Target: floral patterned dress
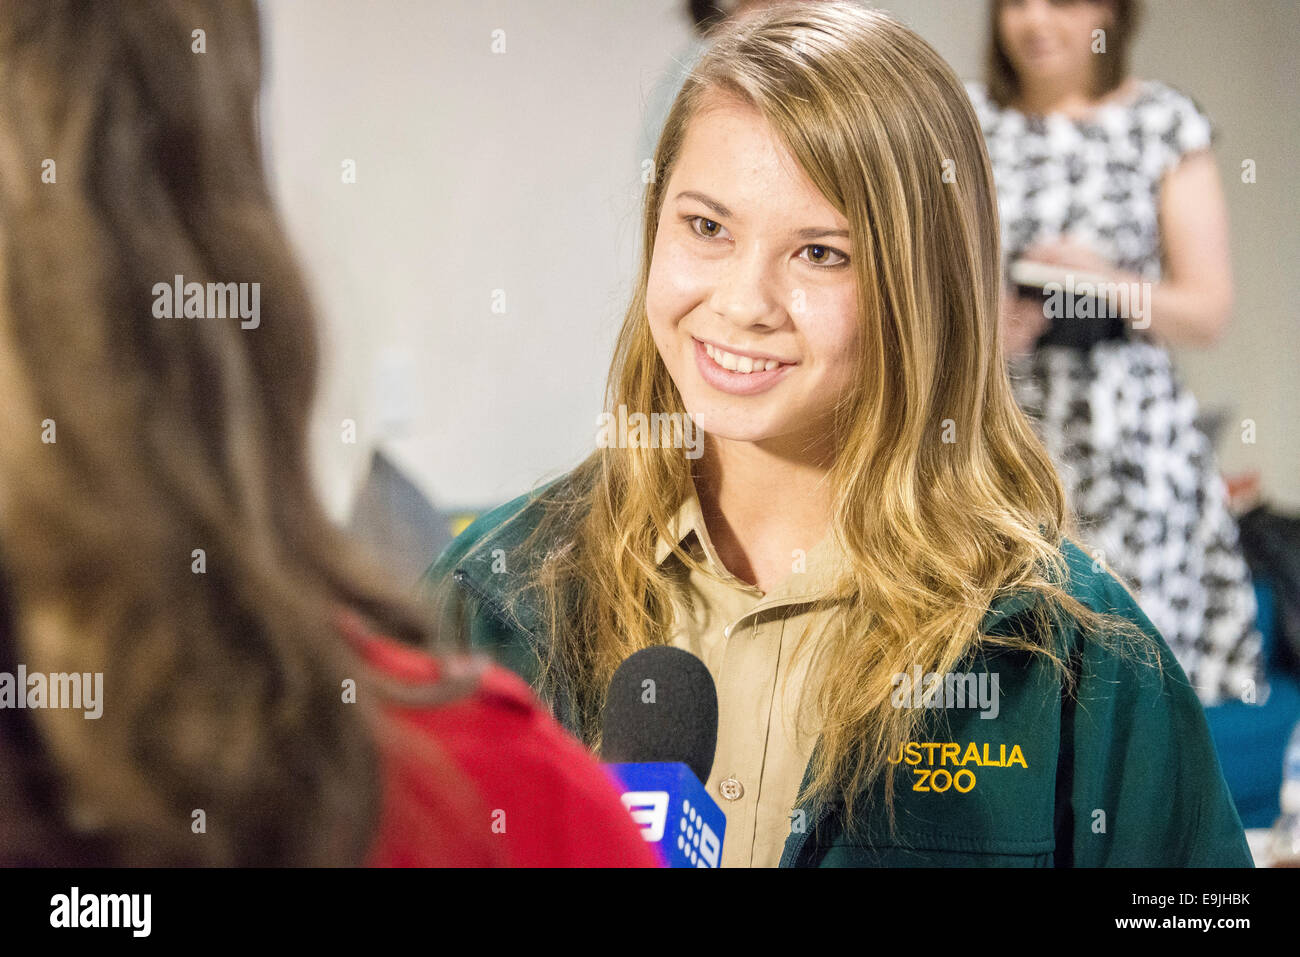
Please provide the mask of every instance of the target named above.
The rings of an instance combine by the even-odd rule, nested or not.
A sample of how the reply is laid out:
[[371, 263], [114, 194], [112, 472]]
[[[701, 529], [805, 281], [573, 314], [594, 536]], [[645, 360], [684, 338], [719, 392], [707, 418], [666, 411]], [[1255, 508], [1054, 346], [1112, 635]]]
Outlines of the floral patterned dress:
[[[1145, 612], [1162, 633], [1206, 705], [1230, 698], [1262, 701], [1261, 638], [1255, 626], [1255, 596], [1209, 439], [1195, 426], [1196, 400], [1178, 381], [1167, 351], [1131, 324], [1123, 337], [1084, 347], [1042, 345], [1010, 368], [1019, 401], [1034, 423], [1060, 473], [1085, 544], [1133, 587]], [[1162, 177], [1188, 154], [1211, 147], [1212, 124], [1189, 97], [1161, 83], [1146, 80], [1127, 101], [1110, 101], [1084, 119], [1029, 115], [994, 104], [981, 83], [966, 84], [982, 126], [998, 190], [1004, 268], [1032, 244], [1069, 234], [1115, 265], [1154, 284], [1160, 277], [1159, 199]]]

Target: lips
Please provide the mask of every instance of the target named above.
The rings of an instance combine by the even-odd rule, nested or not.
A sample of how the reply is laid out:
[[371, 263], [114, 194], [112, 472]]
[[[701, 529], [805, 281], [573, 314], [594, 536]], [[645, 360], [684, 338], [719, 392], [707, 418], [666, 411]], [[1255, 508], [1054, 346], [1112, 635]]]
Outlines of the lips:
[[697, 368], [705, 382], [714, 388], [732, 395], [747, 396], [762, 393], [776, 385], [797, 364], [788, 363], [774, 357], [725, 350], [718, 346], [695, 339], [694, 343]]

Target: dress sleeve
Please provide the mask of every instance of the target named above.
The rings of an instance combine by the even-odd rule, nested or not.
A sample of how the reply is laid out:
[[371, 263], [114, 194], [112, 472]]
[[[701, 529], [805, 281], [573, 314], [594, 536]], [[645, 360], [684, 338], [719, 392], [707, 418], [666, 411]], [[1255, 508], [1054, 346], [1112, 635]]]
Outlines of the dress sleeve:
[[1159, 163], [1158, 173], [1161, 178], [1189, 155], [1212, 147], [1217, 139], [1217, 131], [1209, 117], [1190, 96], [1166, 86], [1152, 104], [1149, 130], [1154, 135]]
[[1253, 867], [1253, 862], [1240, 819], [1227, 787], [1199, 699], [1165, 641], [1130, 596], [1115, 582], [1107, 591], [1108, 611], [1134, 621], [1153, 642], [1144, 661], [1136, 648], [1124, 653], [1090, 640], [1080, 648], [1078, 693], [1064, 717], [1062, 751], [1071, 753], [1072, 858], [1074, 866]]

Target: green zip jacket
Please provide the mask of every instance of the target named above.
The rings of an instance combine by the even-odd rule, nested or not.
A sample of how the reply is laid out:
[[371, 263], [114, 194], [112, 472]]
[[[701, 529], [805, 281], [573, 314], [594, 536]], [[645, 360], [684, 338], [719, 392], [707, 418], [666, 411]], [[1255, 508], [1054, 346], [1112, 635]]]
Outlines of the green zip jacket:
[[[867, 813], [859, 812], [852, 831], [845, 826], [842, 798], [796, 808], [780, 866], [1077, 866], [1252, 867], [1253, 863], [1239, 817], [1226, 786], [1199, 701], [1167, 645], [1121, 584], [1069, 541], [1063, 548], [1070, 571], [1069, 590], [1085, 607], [1129, 617], [1156, 641], [1165, 673], [1071, 633], [1056, 636], [1074, 655], [1077, 694], [1064, 695], [1059, 677], [1040, 656], [1000, 649], [974, 652], [960, 670], [998, 675], [998, 712], [991, 720], [977, 707], [930, 707], [921, 733], [894, 755], [896, 827], [890, 833], [883, 808], [884, 779], [876, 781]], [[453, 628], [531, 683], [536, 681], [539, 650], [547, 639], [537, 610], [524, 598], [508, 610], [508, 590], [533, 558], [518, 548], [539, 517], [535, 491], [485, 514], [460, 535], [424, 576], [425, 593], [437, 604], [442, 628]], [[994, 634], [1012, 625], [1029, 604], [1024, 596], [1012, 596], [991, 608], [984, 631]], [[578, 733], [561, 691], [552, 705], [556, 719]]]

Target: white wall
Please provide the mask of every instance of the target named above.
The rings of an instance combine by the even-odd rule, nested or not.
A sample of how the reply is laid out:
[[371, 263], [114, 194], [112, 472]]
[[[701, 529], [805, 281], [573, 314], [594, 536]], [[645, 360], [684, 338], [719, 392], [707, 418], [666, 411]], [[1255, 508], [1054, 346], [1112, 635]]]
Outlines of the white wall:
[[[593, 445], [605, 373], [634, 265], [640, 173], [635, 154], [643, 92], [655, 82], [669, 52], [690, 37], [672, 2], [539, 2], [271, 0], [265, 6], [269, 63], [263, 121], [270, 140], [272, 172], [290, 230], [315, 289], [330, 341], [316, 439], [322, 489], [333, 512], [343, 516], [376, 438], [401, 430], [403, 461], [440, 505], [495, 503], [527, 489], [537, 478], [576, 463]], [[385, 397], [412, 410], [405, 429], [384, 429]], [[339, 424], [346, 417], [358, 422], [358, 443], [343, 444]], [[356, 160], [357, 183], [341, 183], [344, 158]], [[491, 312], [493, 290], [505, 290], [506, 314]], [[505, 54], [491, 53], [492, 31], [505, 30]]]
[[[576, 463], [593, 444], [606, 369], [636, 263], [642, 106], [662, 72], [690, 45], [691, 31], [674, 0], [265, 0], [269, 75], [264, 110], [276, 187], [326, 325], [328, 355], [315, 439], [321, 487], [334, 514], [345, 515], [374, 443], [389, 438], [403, 464], [439, 505], [461, 507], [501, 501]], [[1300, 505], [1300, 397], [1296, 388], [1297, 198], [1289, 167], [1300, 115], [1288, 71], [1300, 26], [1300, 7], [1289, 0], [1153, 0], [1135, 56], [1135, 70], [1180, 87], [1198, 99], [1220, 125], [1220, 160], [1231, 206], [1238, 295], [1237, 324], [1214, 353], [1182, 357], [1187, 379], [1206, 406], [1228, 402], [1259, 425], [1256, 445], [1229, 442], [1222, 457], [1228, 470], [1260, 468], [1271, 493]], [[925, 35], [964, 77], [978, 76], [986, 14], [981, 0], [902, 0], [886, 6]], [[1257, 159], [1260, 182], [1245, 187], [1236, 173], [1242, 157]], [[359, 425], [356, 445], [342, 443], [339, 423], [349, 417]], [[357, 183], [341, 183], [341, 162], [356, 160]], [[492, 31], [505, 30], [506, 53], [491, 53]], [[506, 292], [506, 314], [490, 311], [496, 289]]]

